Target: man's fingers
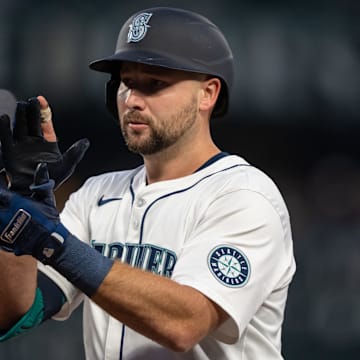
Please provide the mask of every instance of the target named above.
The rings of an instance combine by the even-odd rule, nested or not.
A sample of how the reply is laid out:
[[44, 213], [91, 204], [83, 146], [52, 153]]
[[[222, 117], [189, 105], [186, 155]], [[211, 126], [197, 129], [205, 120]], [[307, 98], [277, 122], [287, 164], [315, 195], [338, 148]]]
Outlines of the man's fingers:
[[55, 185], [54, 190], [58, 189], [74, 172], [78, 164], [84, 156], [89, 147], [90, 143], [88, 139], [84, 138], [84, 139], [79, 140], [70, 147], [66, 151], [58, 161], [52, 162], [48, 162], [48, 167], [51, 178], [55, 180]]
[[88, 149], [90, 145], [90, 143], [88, 139], [84, 138], [79, 140], [75, 143], [65, 152], [63, 156], [63, 160], [65, 163], [77, 165], [82, 159]]
[[46, 141], [52, 142], [56, 142], [57, 140], [56, 134], [53, 126], [51, 109], [45, 97], [41, 96], [36, 97], [40, 104], [41, 129], [44, 137]]
[[14, 138], [14, 140], [20, 139], [28, 135], [27, 116], [26, 110], [28, 103], [24, 101], [18, 101], [17, 104], [15, 115], [15, 120], [13, 132]]
[[54, 180], [50, 179], [49, 178], [48, 168], [46, 163], [39, 163], [36, 169], [34, 176], [34, 182], [30, 185], [30, 189], [33, 193], [32, 197], [37, 201], [41, 201], [48, 205], [52, 206], [56, 206], [55, 198], [53, 194], [53, 191], [55, 183]]
[[40, 104], [41, 109], [44, 109], [48, 107], [49, 106], [48, 102], [44, 96], [40, 95], [38, 96], [37, 97], [37, 98]]
[[34, 178], [34, 186], [38, 186], [43, 185], [49, 182], [49, 175], [47, 165], [46, 163], [39, 163], [35, 171]]
[[51, 109], [45, 97], [44, 97], [40, 95], [37, 98], [40, 103], [41, 111], [41, 121], [43, 122], [47, 122], [52, 120], [52, 114]]
[[7, 190], [7, 185], [5, 182], [1, 181], [0, 184], [0, 208], [6, 206], [8, 206], [9, 202], [11, 198], [11, 192]]
[[28, 100], [28, 104], [26, 109], [28, 125], [28, 135], [31, 136], [38, 137], [42, 137], [42, 131], [40, 123], [41, 122], [40, 115], [40, 104], [37, 98], [33, 97]]
[[0, 140], [3, 147], [8, 149], [8, 148], [12, 146], [13, 142], [13, 138], [11, 128], [11, 123], [10, 125], [11, 120], [7, 114], [2, 114], [4, 115], [0, 115]]

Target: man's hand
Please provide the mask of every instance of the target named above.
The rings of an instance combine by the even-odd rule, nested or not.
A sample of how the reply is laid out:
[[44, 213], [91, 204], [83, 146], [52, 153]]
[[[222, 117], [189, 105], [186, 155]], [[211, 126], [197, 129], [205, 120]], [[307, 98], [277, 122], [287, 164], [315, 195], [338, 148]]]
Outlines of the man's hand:
[[[0, 114], [0, 137], [3, 163], [10, 181], [10, 189], [24, 195], [31, 195], [30, 185], [32, 184], [36, 167], [40, 163], [46, 163], [48, 166], [49, 176], [54, 182], [54, 189], [57, 188], [73, 174], [77, 165], [83, 157], [89, 146], [89, 141], [86, 139], [82, 139], [73, 144], [64, 154], [61, 154], [52, 127], [51, 112], [46, 101], [42, 96], [37, 98], [32, 98], [25, 102], [21, 101], [17, 103], [14, 126], [12, 130], [10, 117], [6, 114]], [[43, 129], [50, 129], [50, 136], [45, 136]], [[51, 130], [53, 135], [53, 139], [51, 139]]]
[[0, 184], [0, 247], [5, 250], [13, 252], [17, 255], [31, 255], [45, 263], [54, 256], [58, 255], [65, 240], [69, 234], [68, 230], [60, 223], [59, 214], [56, 208], [53, 192], [54, 181], [49, 179], [46, 164], [40, 163], [35, 172], [34, 182], [30, 187], [34, 195], [34, 200], [22, 196], [9, 190]]
[[102, 255], [96, 250], [72, 235], [60, 221], [58, 212], [55, 206], [53, 191], [54, 181], [49, 179], [46, 164], [42, 163], [36, 168], [34, 183], [30, 186], [34, 199], [22, 196], [9, 190], [0, 183], [0, 248], [12, 252], [16, 255], [31, 255], [43, 263], [51, 266], [87, 295], [90, 297], [94, 294], [113, 265], [113, 260]]

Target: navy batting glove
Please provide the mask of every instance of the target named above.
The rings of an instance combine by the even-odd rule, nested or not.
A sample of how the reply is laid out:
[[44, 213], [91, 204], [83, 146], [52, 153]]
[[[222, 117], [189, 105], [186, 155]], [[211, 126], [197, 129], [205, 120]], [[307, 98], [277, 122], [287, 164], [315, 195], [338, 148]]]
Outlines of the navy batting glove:
[[35, 172], [34, 182], [30, 187], [33, 194], [33, 199], [22, 196], [10, 190], [0, 182], [0, 248], [12, 252], [16, 255], [31, 255], [43, 263], [51, 266], [78, 288], [90, 297], [94, 294], [113, 265], [113, 260], [104, 256], [94, 249], [71, 234], [60, 221], [53, 194], [54, 181], [49, 178], [46, 163], [40, 163]]
[[72, 175], [76, 167], [83, 157], [89, 146], [89, 141], [86, 139], [82, 139], [73, 144], [63, 155], [60, 151], [57, 142], [49, 142], [44, 139], [41, 129], [40, 104], [37, 98], [32, 98], [27, 101], [21, 101], [17, 103], [14, 126], [12, 131], [11, 124], [11, 120], [7, 114], [0, 115], [0, 138], [3, 164], [6, 170], [10, 183], [10, 189], [27, 196], [31, 195], [31, 191], [29, 187], [32, 183], [36, 167], [40, 163], [47, 163], [50, 178], [54, 180], [54, 189], [56, 189]]
[[8, 181], [8, 179], [5, 168], [3, 163], [1, 149], [1, 145], [0, 147], [0, 186], [5, 186], [6, 188]]
[[54, 181], [49, 179], [46, 164], [40, 164], [35, 173], [35, 180], [31, 187], [34, 194], [34, 200], [22, 196], [9, 190], [5, 186], [0, 186], [0, 244], [1, 248], [15, 253], [15, 255], [31, 255], [46, 264], [51, 258], [58, 255], [65, 240], [69, 235], [69, 231], [60, 223], [59, 214], [56, 208], [53, 193]]

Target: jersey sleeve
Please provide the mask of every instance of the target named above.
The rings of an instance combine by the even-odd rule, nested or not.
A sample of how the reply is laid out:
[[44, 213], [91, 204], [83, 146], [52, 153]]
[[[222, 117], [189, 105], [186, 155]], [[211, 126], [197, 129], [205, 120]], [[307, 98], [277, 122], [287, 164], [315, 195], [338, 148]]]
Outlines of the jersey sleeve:
[[292, 261], [292, 249], [287, 245], [291, 236], [287, 211], [280, 206], [276, 209], [274, 205], [260, 193], [248, 190], [237, 190], [221, 196], [212, 202], [199, 218], [192, 234], [186, 242], [174, 269], [173, 279], [182, 284], [195, 288], [221, 307], [229, 315], [229, 319], [216, 330], [213, 335], [219, 340], [228, 343], [236, 342], [260, 306], [274, 289], [281, 286], [290, 281], [290, 272]]

